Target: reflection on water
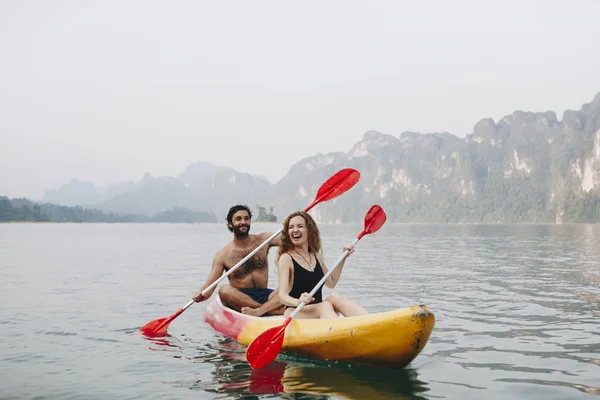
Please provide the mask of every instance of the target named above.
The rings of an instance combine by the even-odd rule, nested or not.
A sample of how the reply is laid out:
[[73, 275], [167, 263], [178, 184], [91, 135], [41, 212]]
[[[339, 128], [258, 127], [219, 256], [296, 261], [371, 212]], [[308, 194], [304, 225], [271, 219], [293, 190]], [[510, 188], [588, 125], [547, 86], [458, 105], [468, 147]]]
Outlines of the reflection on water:
[[277, 398], [292, 399], [424, 399], [420, 395], [428, 390], [427, 385], [418, 379], [418, 374], [413, 368], [397, 369], [384, 369], [361, 367], [343, 363], [329, 363], [324, 361], [290, 356], [282, 356], [264, 368], [257, 370], [252, 370], [245, 359], [244, 347], [229, 339], [220, 339], [217, 347], [205, 349], [200, 356], [190, 357], [192, 361], [205, 364], [210, 363], [214, 368], [211, 381], [176, 381], [175, 386], [201, 390], [228, 398], [255, 398], [247, 396], [268, 397], [275, 394]]
[[[526, 391], [559, 399], [600, 393], [595, 379], [600, 363], [599, 323], [600, 307], [600, 250], [598, 229], [585, 226], [484, 226], [443, 226], [397, 225], [387, 227], [387, 234], [371, 238], [375, 252], [355, 254], [351, 262], [363, 269], [346, 271], [340, 290], [368, 300], [366, 306], [374, 312], [425, 302], [436, 313], [437, 325], [425, 350], [408, 369], [400, 370], [381, 370], [300, 358], [283, 355], [267, 368], [253, 372], [245, 360], [243, 346], [219, 336], [207, 338], [203, 345], [186, 341], [184, 348], [173, 351], [185, 354], [185, 359], [202, 365], [201, 369], [211, 371], [199, 379], [177, 381], [174, 386], [200, 390], [217, 398], [334, 398], [349, 399], [467, 397], [477, 395], [494, 398], [515, 397]], [[396, 290], [393, 286], [382, 286], [373, 276], [393, 276], [399, 283]], [[391, 291], [385, 296], [372, 296], [381, 289]]]
[[[178, 350], [182, 350], [183, 346], [179, 344], [177, 339], [172, 338], [168, 335], [164, 337], [158, 338], [145, 336], [140, 334], [140, 336], [151, 343], [149, 347], [150, 350], [154, 351], [173, 352], [174, 349]], [[172, 357], [175, 358], [181, 358], [182, 356], [178, 354], [173, 354]]]
[[[436, 316], [436, 326], [426, 347], [406, 370], [380, 370], [281, 355], [268, 369], [253, 371], [245, 361], [243, 347], [218, 335], [201, 320], [203, 304], [197, 304], [169, 326], [171, 337], [144, 340], [132, 332], [148, 321], [172, 314], [205, 280], [215, 251], [230, 239], [230, 233], [220, 224], [0, 224], [0, 383], [0, 398], [96, 399], [115, 398], [142, 399], [157, 398], [196, 399], [263, 398], [384, 398], [473, 399], [542, 398], [547, 400], [600, 398], [600, 225], [465, 225], [385, 224], [379, 232], [363, 242], [346, 265], [337, 290], [352, 297], [372, 313], [426, 303]], [[336, 259], [342, 247], [362, 225], [321, 225], [326, 260]], [[267, 231], [281, 228], [277, 223], [263, 227]], [[270, 274], [270, 286], [276, 286], [276, 273]]]

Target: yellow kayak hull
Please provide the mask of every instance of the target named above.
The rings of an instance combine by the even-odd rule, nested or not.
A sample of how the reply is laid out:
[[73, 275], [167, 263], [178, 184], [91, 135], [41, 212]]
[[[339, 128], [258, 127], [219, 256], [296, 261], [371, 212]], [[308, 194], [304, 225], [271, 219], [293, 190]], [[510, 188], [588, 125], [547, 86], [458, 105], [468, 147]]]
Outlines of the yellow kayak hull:
[[[424, 304], [401, 309], [362, 316], [332, 319], [294, 319], [286, 329], [282, 348], [282, 352], [312, 357], [325, 360], [338, 361], [381, 367], [403, 368], [416, 358], [427, 343], [435, 324], [435, 315]], [[216, 296], [205, 308], [204, 319], [212, 328], [244, 345], [248, 345], [259, 335], [267, 329], [281, 325], [284, 321], [283, 317], [255, 317], [242, 314], [224, 306]]]

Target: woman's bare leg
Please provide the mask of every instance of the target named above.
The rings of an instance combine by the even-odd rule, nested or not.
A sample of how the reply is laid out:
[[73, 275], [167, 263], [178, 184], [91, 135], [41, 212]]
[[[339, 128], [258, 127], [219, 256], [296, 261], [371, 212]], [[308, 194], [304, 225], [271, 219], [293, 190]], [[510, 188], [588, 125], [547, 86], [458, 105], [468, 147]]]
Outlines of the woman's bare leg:
[[[317, 304], [311, 304], [304, 306], [296, 316], [297, 318], [302, 319], [319, 319], [338, 318], [337, 314], [334, 309], [333, 305], [329, 301], [325, 301]], [[294, 310], [294, 308], [287, 308], [283, 316], [289, 316]]]
[[336, 292], [332, 292], [327, 298], [326, 301], [331, 303], [335, 311], [340, 313], [345, 317], [358, 316], [363, 315], [367, 315], [369, 312], [357, 303], [340, 294]]

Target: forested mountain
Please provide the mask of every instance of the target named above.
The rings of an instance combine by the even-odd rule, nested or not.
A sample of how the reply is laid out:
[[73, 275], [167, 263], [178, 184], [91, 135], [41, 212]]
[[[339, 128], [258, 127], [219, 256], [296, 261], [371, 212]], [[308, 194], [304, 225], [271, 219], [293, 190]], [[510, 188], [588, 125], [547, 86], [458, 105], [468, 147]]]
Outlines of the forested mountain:
[[60, 204], [92, 206], [104, 212], [142, 214], [150, 215], [177, 207], [206, 212], [221, 221], [230, 205], [238, 203], [271, 207], [280, 221], [291, 211], [302, 209], [311, 202], [319, 186], [340, 168], [353, 167], [361, 172], [361, 180], [354, 188], [334, 201], [321, 204], [313, 210], [317, 220], [328, 222], [358, 222], [370, 205], [377, 203], [384, 207], [391, 222], [471, 222], [475, 223], [540, 222], [600, 222], [600, 92], [594, 99], [577, 110], [566, 110], [559, 120], [553, 111], [537, 113], [517, 111], [497, 121], [485, 117], [475, 125], [473, 131], [463, 139], [448, 133], [427, 133], [405, 132], [396, 136], [370, 130], [347, 151], [312, 156], [297, 162], [279, 182], [272, 184], [263, 178], [202, 162], [191, 165], [177, 177], [154, 178], [147, 174], [141, 181], [117, 185], [102, 193], [89, 183], [73, 181], [58, 189], [47, 193], [46, 198]]

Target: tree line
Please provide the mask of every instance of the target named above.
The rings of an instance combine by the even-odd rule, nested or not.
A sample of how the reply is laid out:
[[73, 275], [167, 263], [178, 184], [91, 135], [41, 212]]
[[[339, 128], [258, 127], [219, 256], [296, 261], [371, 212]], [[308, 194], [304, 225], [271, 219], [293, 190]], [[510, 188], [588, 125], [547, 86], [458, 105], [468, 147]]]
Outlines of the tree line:
[[170, 210], [165, 211], [149, 216], [142, 214], [134, 214], [105, 212], [95, 209], [88, 209], [77, 206], [72, 207], [46, 203], [35, 203], [26, 199], [10, 199], [5, 196], [0, 196], [0, 222], [96, 222], [119, 223], [127, 222], [134, 223], [166, 222], [173, 223], [186, 223], [217, 222], [216, 216], [211, 213], [190, 210], [182, 207], [174, 207]]

